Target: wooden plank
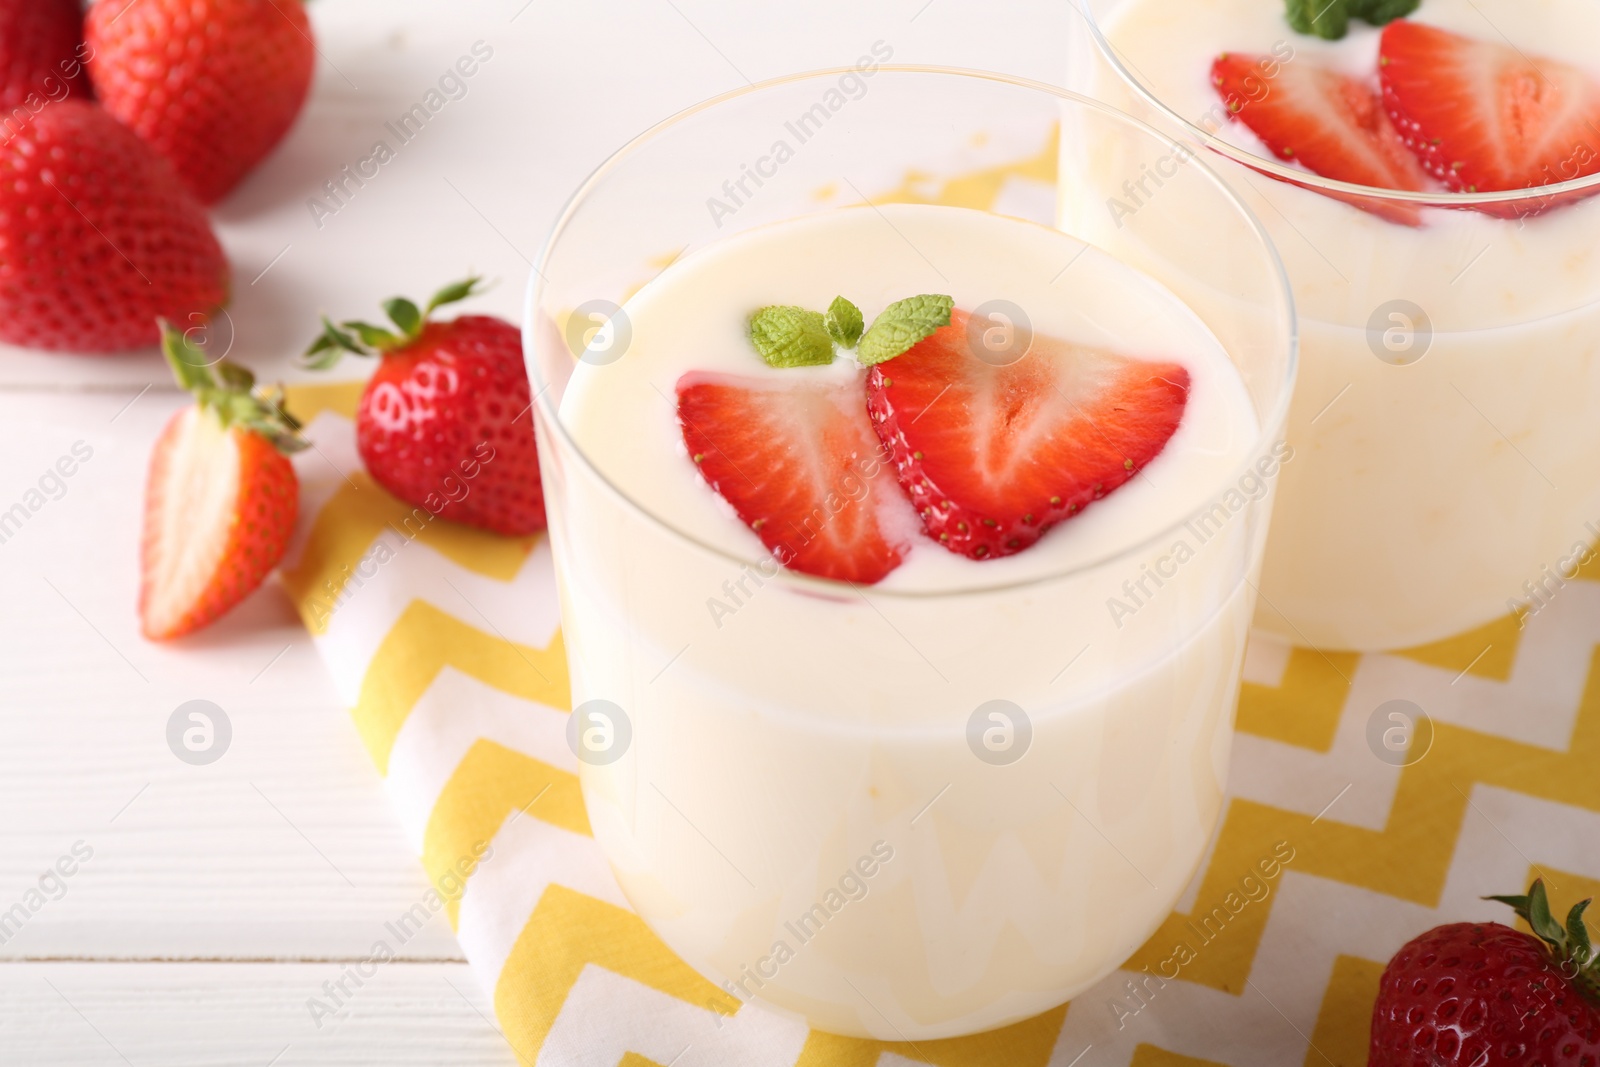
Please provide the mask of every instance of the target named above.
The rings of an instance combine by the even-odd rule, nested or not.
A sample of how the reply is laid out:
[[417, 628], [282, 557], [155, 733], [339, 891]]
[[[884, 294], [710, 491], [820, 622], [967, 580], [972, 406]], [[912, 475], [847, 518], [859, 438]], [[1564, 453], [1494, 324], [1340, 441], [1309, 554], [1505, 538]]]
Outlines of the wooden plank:
[[[566, 5], [507, 0], [332, 0], [309, 6], [322, 57], [307, 109], [281, 147], [212, 216], [234, 268], [230, 319], [218, 336], [265, 378], [303, 378], [292, 362], [314, 333], [321, 310], [342, 317], [378, 315], [378, 301], [401, 291], [418, 297], [472, 268], [499, 283], [476, 307], [519, 321], [531, 266], [554, 218], [573, 189], [601, 160], [641, 131], [702, 99], [755, 81], [801, 70], [853, 65], [879, 40], [892, 50], [895, 63], [938, 63], [1009, 72], [1053, 82], [1063, 81], [1072, 6], [1040, 0], [996, 6], [980, 0], [911, 0], [870, 8], [845, 0], [824, 0], [794, 8], [739, 8], [714, 0], [644, 5], [618, 0]], [[0, 346], [0, 385], [164, 387], [170, 378], [154, 351], [106, 358], [69, 358]], [[494, 53], [466, 83], [466, 94], [443, 105], [419, 135], [404, 143], [387, 126], [416, 105], [478, 41]], [[370, 155], [380, 139], [391, 144], [395, 157], [359, 186], [339, 173]], [[334, 216], [317, 215], [309, 205], [336, 178], [346, 186]], [[350, 379], [368, 374], [371, 364], [351, 361], [337, 372]]]
[[[167, 646], [151, 645], [136, 633], [137, 548], [144, 470], [151, 441], [177, 404], [176, 396], [147, 394], [127, 409], [126, 395], [0, 395], [0, 423], [12, 434], [0, 466], [0, 513], [29, 498], [61, 457], [92, 450], [60, 490], [47, 478], [41, 506], [0, 545], [0, 598], [12, 608], [0, 614], [0, 912], [57, 891], [40, 877], [80, 841], [94, 853], [65, 883], [61, 899], [42, 899], [19, 931], [0, 927], [0, 957], [172, 958], [355, 957], [427, 891], [421, 868], [392, 819], [391, 804], [283, 591], [270, 585], [210, 631]], [[194, 698], [216, 702], [232, 721], [233, 739], [225, 756], [207, 767], [185, 764], [167, 747], [167, 721], [179, 705]], [[446, 922], [439, 917], [399, 951], [416, 958], [461, 958]]]
[[[357, 985], [344, 964], [0, 964], [0, 1063], [45, 1067], [124, 1067], [151, 1064], [173, 1067], [336, 1067], [345, 1065], [515, 1067], [516, 1059], [493, 1024], [490, 1006], [465, 964], [417, 964], [396, 961], [376, 968]], [[342, 980], [349, 994], [333, 1016], [308, 1008], [308, 1001], [333, 1002], [323, 984]]]
[[[212, 216], [233, 267], [232, 301], [216, 340], [267, 378], [304, 378], [292, 361], [316, 333], [319, 315], [381, 317], [379, 301], [400, 292], [422, 298], [473, 269], [498, 283], [474, 308], [519, 320], [531, 263], [560, 204], [589, 169], [645, 126], [702, 95], [728, 87], [731, 70], [708, 80], [653, 47], [646, 23], [672, 25], [676, 35], [692, 33], [667, 6], [623, 14], [618, 3], [609, 29], [589, 17], [560, 16], [561, 27], [541, 26], [543, 4], [511, 21], [525, 0], [395, 0], [348, 0], [309, 7], [322, 55], [308, 107], [284, 143]], [[154, 350], [102, 358], [73, 358], [0, 346], [0, 385], [165, 387], [171, 377]], [[691, 84], [662, 95], [637, 84], [633, 66], [626, 84], [594, 74], [592, 44], [566, 32], [611, 33], [623, 18], [634, 26], [621, 50], [655, 53], [656, 75]], [[464, 59], [475, 72], [428, 120], [422, 130], [399, 137], [390, 126], [438, 90], [440, 77]], [[379, 140], [389, 144], [394, 158], [368, 167], [369, 179], [340, 173], [368, 158]], [[337, 372], [348, 379], [370, 373], [371, 362], [351, 360]], [[342, 183], [337, 198], [328, 193], [329, 181]], [[614, 106], [638, 94], [632, 108]], [[313, 211], [314, 199], [334, 213]]]

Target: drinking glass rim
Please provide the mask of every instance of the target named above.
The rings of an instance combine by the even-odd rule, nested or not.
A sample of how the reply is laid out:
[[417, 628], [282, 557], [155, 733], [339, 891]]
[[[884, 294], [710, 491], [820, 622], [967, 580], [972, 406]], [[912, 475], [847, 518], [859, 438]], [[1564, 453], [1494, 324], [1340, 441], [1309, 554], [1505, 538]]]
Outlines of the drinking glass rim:
[[1167, 118], [1179, 125], [1205, 147], [1241, 165], [1286, 182], [1319, 192], [1353, 195], [1367, 199], [1449, 209], [1467, 209], [1553, 198], [1600, 188], [1600, 172], [1576, 179], [1519, 189], [1468, 193], [1399, 190], [1329, 179], [1309, 171], [1287, 166], [1268, 156], [1262, 156], [1233, 144], [1200, 127], [1169, 106], [1122, 61], [1104, 34], [1088, 0], [1076, 0], [1073, 6], [1084, 19], [1100, 53], [1117, 75], [1143, 99]]
[[[549, 284], [544, 271], [573, 218], [612, 171], [650, 141], [704, 111], [778, 87], [860, 72], [852, 65], [797, 72], [756, 82], [704, 99], [646, 128], [596, 166], [571, 194], [556, 217], [532, 265], [522, 328], [526, 363], [534, 396], [533, 403], [547, 432], [555, 433], [586, 470], [630, 511], [696, 549], [721, 558], [740, 568], [758, 566], [767, 556], [744, 557], [703, 541], [648, 510], [593, 464], [561, 419], [550, 394], [553, 383], [546, 380], [533, 353], [543, 345], [540, 328], [541, 301]], [[959, 597], [976, 597], [1043, 585], [1091, 572], [1166, 544], [1174, 533], [1212, 509], [1214, 498], [1239, 483], [1274, 444], [1273, 431], [1285, 425], [1299, 366], [1300, 336], [1294, 292], [1280, 254], [1260, 220], [1221, 176], [1198, 158], [1189, 158], [1186, 165], [1195, 166], [1241, 216], [1266, 254], [1287, 321], [1285, 366], [1271, 410], [1260, 421], [1260, 438], [1199, 505], [1135, 543], [1048, 574], [950, 590], [888, 590], [870, 587], [876, 597], [913, 601]], [[931, 75], [1000, 84], [1037, 92], [1105, 115], [1174, 150], [1192, 155], [1192, 150], [1146, 123], [1104, 103], [1045, 82], [982, 70], [939, 65], [879, 64], [872, 74]], [[861, 584], [812, 576], [780, 566], [776, 577], [766, 580], [831, 597], [860, 595]]]

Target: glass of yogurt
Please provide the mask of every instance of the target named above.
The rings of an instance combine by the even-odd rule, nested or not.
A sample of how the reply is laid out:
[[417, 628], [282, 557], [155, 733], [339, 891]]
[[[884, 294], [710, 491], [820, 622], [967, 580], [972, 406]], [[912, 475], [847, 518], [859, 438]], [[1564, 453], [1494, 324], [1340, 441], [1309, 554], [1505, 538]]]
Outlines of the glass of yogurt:
[[[1600, 532], [1600, 207], [1600, 63], [1600, 8], [1586, 0], [1423, 0], [1403, 19], [1380, 26], [1343, 18], [1344, 0], [1325, 8], [1340, 24], [1292, 28], [1281, 0], [1079, 0], [1084, 17], [1072, 53], [1072, 87], [1152, 122], [1202, 151], [1263, 221], [1285, 259], [1295, 292], [1304, 356], [1287, 434], [1297, 458], [1284, 474], [1263, 574], [1258, 624], [1304, 645], [1361, 650], [1412, 648], [1515, 614], [1523, 622], [1558, 596]], [[1063, 225], [1096, 240], [1146, 203], [1175, 199], [1161, 173], [1140, 175], [1108, 199], [1063, 185]], [[1066, 172], [1111, 173], [1124, 164], [1083, 142], [1064, 144]], [[1198, 244], [1221, 239], [1203, 211], [1183, 209]]]
[[[892, 67], [881, 41], [853, 67], [786, 78], [713, 99], [647, 132], [599, 168], [560, 216], [531, 281], [526, 341], [575, 707], [569, 731], [592, 827], [630, 904], [665, 943], [724, 992], [708, 1012], [756, 1001], [831, 1032], [913, 1042], [992, 1029], [1054, 1007], [1108, 975], [1158, 927], [1194, 873], [1220, 814], [1239, 673], [1275, 483], [1297, 460], [1281, 438], [1297, 359], [1292, 300], [1280, 262], [1254, 216], [1191, 150], [1102, 105], [1046, 86], [969, 72]], [[1199, 247], [1170, 212], [1152, 209], [1093, 244], [1053, 226], [1054, 192], [1009, 162], [1051, 157], [1056, 136], [1118, 145], [1129, 177], [1180, 160], [1170, 205], [1201, 214], [1217, 240]]]

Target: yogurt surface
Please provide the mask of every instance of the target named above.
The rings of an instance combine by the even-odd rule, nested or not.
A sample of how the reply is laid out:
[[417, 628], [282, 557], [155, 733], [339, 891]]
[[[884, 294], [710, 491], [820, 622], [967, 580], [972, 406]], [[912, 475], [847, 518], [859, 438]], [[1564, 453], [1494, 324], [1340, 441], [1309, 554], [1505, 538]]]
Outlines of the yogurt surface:
[[562, 399], [560, 415], [589, 461], [624, 494], [675, 530], [738, 558], [757, 560], [767, 555], [763, 545], [699, 477], [683, 445], [675, 404], [675, 386], [684, 373], [698, 370], [797, 382], [815, 376], [843, 382], [864, 379], [864, 370], [845, 352], [828, 367], [771, 369], [748, 340], [748, 315], [765, 305], [786, 304], [822, 310], [839, 294], [859, 304], [869, 323], [890, 302], [921, 293], [944, 293], [967, 311], [1001, 299], [1021, 309], [1035, 332], [1152, 361], [1176, 361], [1190, 370], [1191, 388], [1181, 424], [1160, 455], [1131, 481], [1046, 534], [1039, 544], [1014, 556], [979, 563], [945, 550], [928, 538], [889, 471], [874, 483], [876, 492], [895, 497], [893, 521], [912, 547], [905, 563], [878, 588], [926, 592], [999, 585], [1056, 574], [1112, 555], [1179, 521], [1232, 477], [1257, 443], [1258, 429], [1249, 397], [1222, 347], [1189, 309], [1154, 280], [1090, 246], [1048, 227], [971, 210], [927, 205], [889, 205], [838, 210], [750, 231], [702, 250], [668, 268], [626, 303], [632, 337], [626, 352], [612, 363], [579, 365]]
[[[1235, 188], [1271, 234], [1291, 278], [1301, 325], [1301, 367], [1287, 434], [1297, 460], [1284, 469], [1264, 571], [1258, 624], [1302, 645], [1369, 650], [1407, 648], [1446, 638], [1512, 613], [1524, 616], [1539, 606], [1538, 577], [1592, 541], [1600, 513], [1600, 273], [1600, 196], [1510, 221], [1473, 210], [1424, 207], [1420, 226], [1409, 227], [1206, 153], [1204, 157]], [[1293, 32], [1279, 3], [1262, 0], [1089, 0], [1116, 58], [1164, 107], [1254, 155], [1266, 152], [1242, 122], [1229, 121], [1209, 77], [1219, 53], [1277, 55], [1282, 64], [1327, 64], [1378, 84], [1380, 30], [1353, 19], [1349, 36], [1333, 43]], [[1581, 0], [1424, 0], [1411, 19], [1480, 40], [1513, 46], [1536, 64], [1547, 58], [1599, 74], [1600, 6]], [[1172, 125], [1105, 62], [1080, 68], [1078, 88], [1142, 117]], [[1064, 182], [1062, 224], [1114, 251], [1118, 234], [1102, 198], [1083, 198]], [[1115, 189], [1123, 180], [1112, 153], [1092, 145], [1063, 143], [1063, 169], [1104, 173], [1100, 186]], [[1185, 209], [1171, 189], [1153, 191], [1188, 227], [1198, 247], [1217, 239], [1203, 211]]]
[[[582, 763], [580, 777], [590, 822], [631, 905], [670, 948], [740, 1003], [756, 998], [830, 1032], [917, 1041], [985, 1030], [1034, 1015], [1087, 989], [1128, 957], [1168, 913], [1196, 869], [1221, 809], [1240, 666], [1270, 499], [1269, 454], [1240, 374], [1215, 338], [1165, 287], [1094, 248], [1046, 227], [959, 209], [894, 204], [815, 215], [730, 237], [672, 265], [626, 304], [632, 341], [613, 362], [580, 364], [556, 401], [571, 440], [542, 424], [540, 441], [576, 712], [600, 708], [627, 743]], [[1187, 367], [1192, 388], [1178, 432], [1139, 476], [1009, 559], [972, 562], [913, 530], [907, 562], [876, 587], [787, 583], [757, 569], [767, 550], [700, 476], [681, 439], [674, 387], [689, 370], [800, 382], [810, 375], [850, 382], [865, 376], [848, 357], [822, 368], [769, 369], [746, 337], [749, 313], [774, 302], [821, 310], [843, 294], [872, 318], [890, 302], [921, 293], [948, 293], [965, 310], [999, 299], [1023, 307], [1036, 332]], [[890, 470], [872, 484], [921, 529]], [[1193, 528], [1162, 532], [1220, 494], [1230, 499]], [[1126, 615], [1107, 610], [1131, 595]]]

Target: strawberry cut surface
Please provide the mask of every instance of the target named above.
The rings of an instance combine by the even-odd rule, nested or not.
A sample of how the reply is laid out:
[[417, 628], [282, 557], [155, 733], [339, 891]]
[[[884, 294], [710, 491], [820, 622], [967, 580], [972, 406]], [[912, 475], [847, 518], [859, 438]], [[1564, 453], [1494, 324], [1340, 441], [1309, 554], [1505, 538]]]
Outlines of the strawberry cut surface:
[[701, 475], [785, 567], [817, 577], [864, 584], [878, 583], [902, 563], [907, 547], [885, 529], [881, 493], [894, 492], [882, 448], [869, 422], [859, 382], [841, 383], [802, 378], [780, 381], [706, 372], [690, 372], [677, 382], [678, 414], [685, 444]]
[[974, 356], [967, 340], [968, 313], [957, 310], [949, 323], [902, 355], [873, 368], [868, 379], [868, 411], [877, 434], [891, 454], [898, 480], [914, 504], [928, 535], [950, 550], [978, 561], [1010, 555], [1032, 547], [1047, 530], [1123, 485], [1160, 454], [1179, 426], [1187, 404], [1191, 376], [1180, 363], [1144, 361], [1039, 335], [1023, 359], [1001, 367]]
[[1429, 172], [1455, 192], [1471, 193], [1523, 189], [1581, 178], [1600, 171], [1600, 84], [1579, 68], [1548, 59], [1531, 57], [1500, 42], [1473, 38], [1403, 19], [1384, 28], [1380, 49], [1380, 73], [1384, 103], [1398, 131]]
[[[1394, 127], [1375, 88], [1360, 79], [1300, 57], [1283, 64], [1265, 56], [1229, 52], [1217, 58], [1212, 67], [1212, 82], [1232, 117], [1251, 130], [1279, 162], [1295, 162], [1326, 179], [1385, 189], [1420, 192], [1428, 187], [1428, 177]], [[1355, 196], [1328, 194], [1404, 226], [1421, 224], [1420, 210], [1412, 204]]]
[[264, 437], [239, 426], [224, 427], [214, 413], [192, 405], [175, 414], [157, 441], [150, 466], [143, 531], [140, 606], [143, 634], [154, 641], [191, 633], [217, 619], [256, 589], [281, 559], [293, 530], [298, 510], [298, 482], [291, 462]]

